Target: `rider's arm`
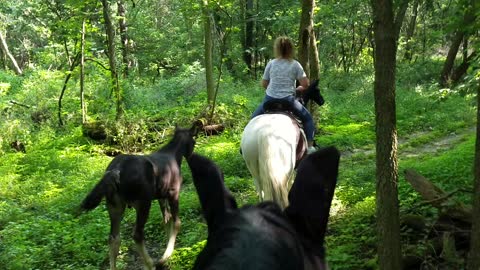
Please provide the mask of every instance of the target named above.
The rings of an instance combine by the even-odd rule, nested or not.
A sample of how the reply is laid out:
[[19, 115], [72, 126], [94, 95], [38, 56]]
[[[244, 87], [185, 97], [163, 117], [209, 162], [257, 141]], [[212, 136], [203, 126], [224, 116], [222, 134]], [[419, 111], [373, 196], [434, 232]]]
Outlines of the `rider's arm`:
[[309, 81], [308, 77], [305, 77], [299, 80], [300, 86], [297, 87], [296, 90], [302, 91], [306, 89], [307, 89], [308, 85], [309, 85]]
[[265, 80], [264, 78], [261, 82], [262, 87], [265, 89], [268, 87], [269, 81], [270, 80]]

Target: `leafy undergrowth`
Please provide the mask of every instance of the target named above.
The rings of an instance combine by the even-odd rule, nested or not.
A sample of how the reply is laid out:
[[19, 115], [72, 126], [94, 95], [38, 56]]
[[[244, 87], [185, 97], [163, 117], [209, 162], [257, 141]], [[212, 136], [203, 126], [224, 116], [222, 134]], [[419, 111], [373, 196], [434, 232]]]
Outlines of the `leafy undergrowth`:
[[[108, 267], [107, 242], [109, 227], [108, 215], [103, 204], [91, 212], [78, 215], [78, 205], [100, 178], [111, 158], [104, 155], [106, 147], [84, 137], [80, 128], [70, 124], [59, 130], [52, 121], [37, 125], [31, 122], [29, 115], [17, 116], [26, 112], [12, 106], [0, 125], [3, 135], [0, 139], [2, 158], [0, 162], [0, 257], [1, 269], [96, 269]], [[327, 238], [328, 257], [332, 269], [376, 269], [375, 226], [375, 133], [371, 76], [362, 75], [340, 91], [335, 84], [320, 86], [327, 103], [316, 112], [319, 117], [317, 139], [320, 145], [335, 145], [342, 153], [339, 182], [336, 192], [339, 208], [332, 217]], [[436, 215], [435, 211], [417, 207], [420, 199], [404, 180], [401, 172], [407, 168], [414, 168], [446, 190], [472, 186], [473, 136], [470, 131], [475, 122], [472, 97], [459, 95], [455, 91], [444, 93], [434, 84], [423, 82], [417, 85], [409, 81], [397, 87], [400, 180], [399, 191], [402, 214], [416, 211], [425, 216]], [[197, 140], [196, 151], [214, 160], [224, 171], [226, 184], [240, 205], [257, 202], [257, 196], [249, 173], [239, 152], [241, 132], [254, 108], [260, 100], [262, 93], [251, 84], [240, 85], [234, 82], [227, 82], [221, 90], [216, 122], [225, 123], [227, 130], [219, 136], [201, 137]], [[115, 145], [123, 151], [134, 149], [150, 152], [159, 147], [167, 139], [174, 124], [185, 125], [203, 110], [203, 94], [189, 84], [170, 89], [167, 81], [160, 85], [161, 93], [153, 86], [132, 88], [127, 91], [142, 89], [149, 98], [145, 111], [137, 112], [133, 109], [141, 106], [142, 98], [136, 95], [128, 103], [127, 120], [120, 125], [125, 131], [115, 138], [120, 144]], [[182, 168], [184, 182], [180, 198], [180, 216], [182, 224], [174, 254], [169, 263], [172, 269], [189, 269], [205, 242], [207, 230], [189, 170], [184, 161]], [[122, 243], [118, 263], [119, 269], [136, 269], [140, 265], [131, 236], [135, 215], [129, 208], [122, 224]], [[155, 258], [159, 259], [167, 243], [159, 209], [154, 203], [146, 229], [146, 241], [149, 252]], [[26, 93], [36, 80], [46, 80], [44, 76], [28, 77], [28, 84], [12, 80], [12, 95], [19, 101], [29, 101]], [[436, 151], [426, 150], [435, 146], [434, 142], [457, 134], [466, 136], [452, 145]], [[25, 143], [27, 153], [13, 152], [9, 147], [10, 140], [18, 139]], [[38, 92], [49, 91], [48, 83], [38, 84]], [[183, 95], [189, 90], [190, 98], [179, 98], [170, 103], [171, 98]], [[468, 193], [459, 198], [468, 203]], [[76, 119], [74, 112], [68, 112], [66, 116]]]

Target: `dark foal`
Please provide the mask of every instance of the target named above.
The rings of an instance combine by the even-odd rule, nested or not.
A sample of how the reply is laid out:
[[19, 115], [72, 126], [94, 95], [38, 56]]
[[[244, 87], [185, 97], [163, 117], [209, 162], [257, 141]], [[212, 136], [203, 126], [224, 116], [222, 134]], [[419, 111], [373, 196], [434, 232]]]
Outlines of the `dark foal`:
[[146, 269], [155, 269], [153, 261], [146, 250], [144, 238], [144, 226], [148, 218], [152, 200], [158, 199], [165, 223], [168, 239], [167, 247], [160, 262], [161, 265], [173, 252], [176, 236], [180, 227], [180, 221], [178, 216], [179, 206], [179, 193], [182, 181], [180, 170], [182, 157], [189, 157], [193, 152], [195, 143], [193, 130], [176, 128], [173, 138], [170, 142], [159, 150], [149, 155], [120, 155], [114, 158], [108, 166], [103, 177], [82, 202], [81, 207], [86, 210], [92, 210], [99, 205], [103, 197], [105, 197], [111, 225], [109, 240], [109, 251], [110, 269], [116, 269], [116, 258], [119, 252], [120, 242], [120, 224], [127, 205], [136, 208], [136, 220], [133, 237]]
[[193, 270], [216, 269], [238, 270], [242, 269], [257, 270], [323, 270], [328, 269], [325, 258], [324, 240], [328, 221], [330, 208], [337, 180], [340, 155], [336, 148], [328, 147], [309, 155], [300, 163], [295, 181], [289, 194], [289, 205], [284, 211], [275, 203], [270, 201], [251, 206], [246, 206], [238, 209], [234, 199], [224, 185], [221, 171], [213, 162], [204, 157], [194, 154], [187, 161], [191, 169], [194, 182], [208, 227], [208, 237], [206, 246], [197, 257]]

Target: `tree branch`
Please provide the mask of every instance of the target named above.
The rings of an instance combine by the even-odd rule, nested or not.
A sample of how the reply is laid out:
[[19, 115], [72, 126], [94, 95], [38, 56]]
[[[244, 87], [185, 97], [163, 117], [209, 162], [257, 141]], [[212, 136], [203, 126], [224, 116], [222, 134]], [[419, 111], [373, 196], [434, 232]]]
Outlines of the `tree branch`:
[[108, 71], [110, 71], [110, 68], [108, 68], [103, 64], [99, 61], [95, 59], [91, 58], [87, 58], [83, 59], [86, 61], [90, 61], [95, 63], [102, 67], [104, 69]]
[[400, 0], [401, 2], [399, 7], [398, 8], [394, 21], [394, 31], [396, 40], [398, 40], [401, 29], [401, 27], [403, 23], [407, 9], [408, 8], [409, 0]]

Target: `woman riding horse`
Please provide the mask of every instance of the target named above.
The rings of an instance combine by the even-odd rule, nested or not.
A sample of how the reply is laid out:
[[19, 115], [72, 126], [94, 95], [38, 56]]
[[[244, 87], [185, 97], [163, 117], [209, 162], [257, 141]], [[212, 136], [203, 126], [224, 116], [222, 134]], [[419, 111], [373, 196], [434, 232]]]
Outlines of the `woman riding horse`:
[[[281, 36], [276, 39], [274, 45], [274, 50], [276, 58], [270, 61], [267, 65], [265, 69], [262, 81], [262, 87], [266, 89], [266, 94], [264, 100], [255, 111], [251, 118], [253, 118], [265, 112], [264, 107], [265, 102], [278, 101], [288, 104], [293, 113], [300, 118], [303, 124], [305, 133], [308, 143], [308, 153], [312, 152], [316, 149], [313, 147], [314, 129], [314, 125], [312, 117], [309, 112], [295, 97], [296, 90], [301, 91], [305, 90], [309, 86], [309, 81], [300, 63], [293, 59], [294, 53], [294, 47], [292, 41], [287, 37]], [[295, 88], [297, 79], [301, 83], [299, 87]]]

